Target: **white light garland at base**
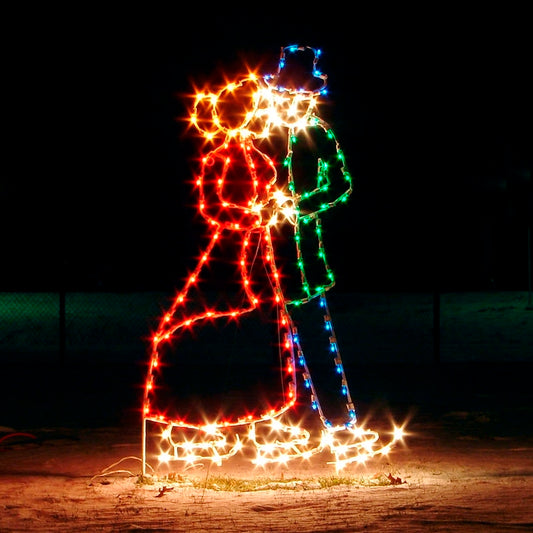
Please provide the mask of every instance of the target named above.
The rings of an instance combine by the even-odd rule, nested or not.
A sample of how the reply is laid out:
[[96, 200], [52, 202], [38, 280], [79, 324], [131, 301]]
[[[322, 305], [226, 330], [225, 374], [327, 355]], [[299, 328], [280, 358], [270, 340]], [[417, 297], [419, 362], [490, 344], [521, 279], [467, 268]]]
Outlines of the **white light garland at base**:
[[163, 464], [170, 470], [189, 467], [207, 463], [220, 466], [238, 454], [252, 465], [263, 467], [270, 464], [285, 465], [294, 460], [308, 460], [319, 454], [328, 453], [333, 457], [327, 463], [333, 465], [337, 474], [350, 464], [364, 464], [374, 457], [388, 455], [395, 443], [403, 439], [405, 434], [403, 428], [394, 426], [391, 439], [386, 443], [381, 442], [378, 432], [358, 426], [335, 426], [321, 429], [319, 435], [312, 435], [311, 431], [296, 424], [283, 423], [279, 418], [273, 418], [267, 421], [253, 422], [247, 425], [223, 428], [208, 426], [201, 429], [185, 427], [171, 423], [160, 429], [160, 433], [154, 435], [158, 443], [158, 449], [151, 454], [159, 466], [152, 467], [156, 473]]

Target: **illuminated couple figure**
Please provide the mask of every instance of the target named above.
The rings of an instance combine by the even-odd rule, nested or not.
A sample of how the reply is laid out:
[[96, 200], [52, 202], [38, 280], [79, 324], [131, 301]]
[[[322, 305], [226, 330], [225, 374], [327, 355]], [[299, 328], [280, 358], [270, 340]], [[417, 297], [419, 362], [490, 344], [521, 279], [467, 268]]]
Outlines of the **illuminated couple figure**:
[[[310, 47], [289, 46], [282, 49], [277, 72], [262, 77], [252, 71], [216, 91], [197, 91], [189, 122], [203, 135], [206, 146], [215, 145], [201, 157], [195, 183], [199, 198], [198, 211], [208, 224], [208, 236], [196, 263], [151, 338], [151, 353], [143, 400], [143, 474], [145, 468], [147, 434], [156, 434], [158, 463], [177, 461], [192, 462], [210, 460], [218, 464], [240, 451], [248, 441], [256, 453], [252, 463], [283, 462], [296, 457], [307, 457], [326, 448], [334, 453], [337, 467], [370, 455], [378, 434], [358, 427], [325, 294], [336, 282], [327, 260], [322, 235], [321, 214], [347, 200], [353, 189], [341, 149], [330, 127], [318, 116], [317, 103], [326, 88], [326, 76], [318, 70], [320, 51]], [[321, 309], [327, 341], [326, 352], [339, 379], [339, 392], [347, 412], [341, 424], [331, 422], [325, 414], [310, 371], [291, 309], [303, 309], [313, 300]], [[274, 370], [270, 377], [261, 365], [256, 376], [250, 379], [253, 393], [241, 397], [233, 391], [239, 384], [216, 383], [221, 366], [211, 365], [216, 353], [239, 359], [241, 382], [261, 358]], [[310, 442], [310, 432], [288, 417], [299, 399], [297, 382], [300, 378], [312, 410], [317, 412], [325, 429], [319, 443]], [[171, 399], [177, 388], [184, 390], [200, 380], [211, 388], [201, 398], [191, 395], [187, 407]], [[342, 447], [336, 440], [341, 432], [349, 433]], [[291, 234], [291, 246], [282, 243], [288, 227]], [[245, 337], [242, 349], [233, 339]], [[165, 380], [165, 375], [173, 373], [175, 381]], [[295, 266], [297, 278], [290, 271]]]

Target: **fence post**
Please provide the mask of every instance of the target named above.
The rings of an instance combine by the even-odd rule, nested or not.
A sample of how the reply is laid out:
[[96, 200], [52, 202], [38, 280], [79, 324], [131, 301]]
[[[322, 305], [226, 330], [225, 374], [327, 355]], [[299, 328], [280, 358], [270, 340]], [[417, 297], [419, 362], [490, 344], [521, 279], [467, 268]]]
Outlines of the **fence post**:
[[440, 363], [440, 293], [438, 289], [433, 292], [433, 347], [434, 363]]
[[66, 292], [64, 288], [61, 288], [59, 292], [59, 362], [62, 367], [65, 363], [66, 349]]
[[531, 299], [531, 224], [528, 219], [527, 230], [527, 304], [526, 309], [531, 311], [533, 308], [533, 302]]

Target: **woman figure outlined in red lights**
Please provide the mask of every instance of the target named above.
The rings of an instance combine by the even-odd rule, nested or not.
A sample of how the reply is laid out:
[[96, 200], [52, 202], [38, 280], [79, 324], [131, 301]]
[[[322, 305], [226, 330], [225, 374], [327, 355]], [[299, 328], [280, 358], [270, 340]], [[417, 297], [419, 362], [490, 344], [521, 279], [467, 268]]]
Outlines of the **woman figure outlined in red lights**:
[[[228, 84], [217, 93], [197, 93], [191, 123], [211, 142], [223, 139], [221, 144], [202, 157], [200, 170], [196, 182], [199, 199], [199, 211], [209, 226], [209, 240], [194, 269], [162, 318], [151, 340], [151, 353], [144, 393], [143, 406], [144, 432], [147, 421], [159, 423], [168, 429], [177, 428], [214, 434], [216, 439], [221, 440], [220, 429], [271, 419], [289, 409], [296, 401], [296, 379], [293, 350], [289, 340], [290, 325], [273, 255], [269, 226], [272, 213], [266, 206], [272, 202], [272, 188], [277, 178], [275, 166], [268, 156], [255, 147], [253, 141], [258, 132], [248, 128], [257, 105], [258, 78], [252, 73], [237, 82]], [[263, 317], [277, 317], [280, 390], [254, 407], [238, 404], [235, 410], [227, 397], [225, 402], [217, 404], [212, 413], [201, 412], [185, 413], [164, 392], [165, 386], [161, 379], [171, 362], [166, 352], [177, 344], [181, 344], [186, 333], [194, 340], [205, 340], [204, 327], [214, 326], [218, 333], [230, 323], [238, 323], [245, 315], [264, 309]], [[209, 352], [188, 355], [196, 360], [196, 368], [210, 379]], [[210, 283], [215, 268], [226, 269], [214, 292], [203, 292], [203, 287]], [[214, 342], [214, 349], [224, 350], [224, 338], [220, 335]], [[208, 302], [209, 295], [214, 295], [214, 302]]]

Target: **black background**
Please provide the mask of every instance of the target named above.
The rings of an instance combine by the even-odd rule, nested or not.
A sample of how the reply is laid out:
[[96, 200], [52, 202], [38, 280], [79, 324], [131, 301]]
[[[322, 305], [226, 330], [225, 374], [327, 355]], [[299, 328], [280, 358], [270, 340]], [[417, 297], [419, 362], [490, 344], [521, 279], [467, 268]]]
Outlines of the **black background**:
[[519, 290], [527, 289], [527, 222], [531, 215], [531, 100], [529, 32], [526, 13], [506, 11], [425, 10], [369, 11], [300, 4], [293, 9], [266, 4], [227, 7], [223, 4], [213, 7], [194, 5], [165, 10], [147, 6], [99, 9], [95, 7], [5, 13], [10, 37], [4, 50], [3, 75], [4, 154], [0, 196], [2, 237], [1, 290], [48, 290], [62, 285], [83, 290], [166, 290], [179, 285], [194, 260], [204, 227], [195, 210], [191, 181], [201, 145], [185, 124], [187, 97], [195, 88], [250, 66], [274, 70], [282, 45], [301, 44], [323, 49], [320, 67], [328, 76], [329, 97], [321, 112], [337, 134], [355, 182], [351, 202], [327, 219], [325, 239], [341, 290], [469, 290], [492, 288]]

